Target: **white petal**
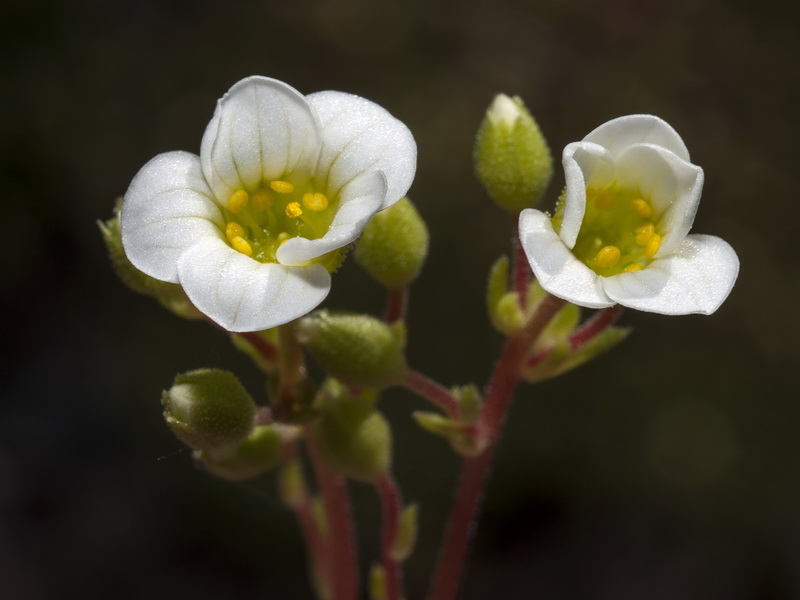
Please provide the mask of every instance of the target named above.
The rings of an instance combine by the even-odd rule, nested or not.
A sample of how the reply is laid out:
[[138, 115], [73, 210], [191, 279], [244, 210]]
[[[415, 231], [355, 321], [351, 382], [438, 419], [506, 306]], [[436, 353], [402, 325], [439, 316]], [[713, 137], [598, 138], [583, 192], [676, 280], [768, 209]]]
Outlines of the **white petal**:
[[202, 312], [225, 329], [236, 332], [264, 330], [280, 325], [305, 315], [317, 306], [328, 294], [331, 282], [329, 273], [323, 266], [289, 267], [273, 263], [262, 264], [234, 250], [222, 240], [207, 238], [189, 249], [180, 258], [178, 264], [180, 282], [193, 304]]
[[690, 160], [688, 151], [680, 136], [668, 123], [653, 115], [636, 114], [620, 117], [607, 122], [595, 129], [585, 137], [584, 141], [594, 142], [605, 147], [616, 157], [620, 156], [628, 147], [635, 144], [646, 143], [660, 146], [672, 152], [684, 160]]
[[575, 257], [553, 229], [551, 221], [547, 215], [535, 209], [526, 209], [520, 213], [519, 230], [520, 240], [531, 267], [537, 279], [544, 289], [550, 293], [578, 305], [593, 308], [602, 308], [616, 304], [605, 293], [600, 282], [601, 278]]
[[736, 253], [726, 242], [717, 237], [704, 235], [689, 235], [673, 254], [654, 261], [643, 270], [606, 278], [603, 282], [606, 294], [621, 304], [639, 310], [669, 315], [675, 315], [695, 313], [711, 314], [721, 305], [730, 292], [738, 274], [739, 262]]
[[586, 202], [586, 186], [601, 187], [612, 182], [614, 175], [614, 168], [613, 157], [605, 148], [596, 144], [585, 142], [575, 142], [567, 145], [563, 151], [562, 162], [565, 171], [566, 185], [566, 192], [564, 216], [559, 234], [568, 248], [574, 248], [581, 226], [585, 212]]
[[300, 237], [289, 239], [280, 246], [277, 252], [278, 261], [282, 264], [289, 265], [301, 264], [344, 246], [356, 240], [361, 234], [364, 228], [372, 218], [381, 208], [381, 202], [385, 196], [387, 186], [385, 177], [381, 171], [374, 171], [363, 175], [348, 183], [341, 193], [339, 208], [327, 233], [321, 238], [312, 240]]
[[415, 175], [417, 150], [413, 136], [406, 126], [379, 105], [358, 96], [334, 91], [326, 91], [311, 94], [307, 98], [319, 115], [322, 125], [323, 149], [319, 166], [319, 173], [327, 174], [327, 184], [329, 192], [334, 195], [348, 183], [364, 172], [375, 170], [384, 171], [388, 184], [388, 190], [381, 208], [387, 208], [403, 197], [409, 189]]
[[219, 101], [215, 113], [204, 134], [200, 154], [204, 173], [219, 201], [224, 202], [238, 188], [253, 189], [265, 182], [285, 177], [294, 172], [305, 179], [314, 174], [321, 146], [319, 122], [314, 111], [300, 93], [285, 83], [265, 77], [253, 76], [237, 82]]
[[700, 200], [704, 178], [703, 169], [680, 158], [664, 148], [648, 144], [632, 145], [619, 158], [617, 164], [617, 176], [622, 187], [637, 190], [650, 199], [654, 210], [654, 215], [658, 217], [657, 226], [663, 237], [657, 257], [665, 256], [672, 252], [685, 238], [692, 226]]
[[135, 267], [152, 277], [164, 281], [177, 282], [177, 261], [182, 252], [204, 237], [220, 237], [224, 223], [220, 211], [202, 174], [199, 157], [190, 153], [177, 151], [158, 155], [149, 161], [135, 176], [125, 195], [121, 215], [122, 241], [126, 254]]

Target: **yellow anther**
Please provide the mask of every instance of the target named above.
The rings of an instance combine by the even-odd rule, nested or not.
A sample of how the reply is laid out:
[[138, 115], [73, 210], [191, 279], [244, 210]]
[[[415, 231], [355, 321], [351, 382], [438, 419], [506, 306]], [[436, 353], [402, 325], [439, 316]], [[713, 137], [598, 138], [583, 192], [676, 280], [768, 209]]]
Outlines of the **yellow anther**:
[[285, 212], [288, 217], [292, 218], [296, 218], [303, 214], [303, 210], [298, 202], [290, 202], [286, 207]]
[[270, 182], [270, 188], [274, 191], [278, 193], [284, 194], [288, 194], [294, 191], [294, 185], [288, 182], [280, 180], [275, 180]]
[[658, 251], [661, 245], [662, 237], [658, 234], [654, 234], [647, 243], [644, 251], [644, 255], [648, 258], [653, 258]]
[[254, 192], [251, 197], [251, 203], [254, 210], [263, 210], [273, 204], [274, 200], [270, 192], [264, 188], [260, 188]]
[[631, 208], [641, 216], [648, 219], [652, 214], [652, 208], [649, 203], [641, 198], [636, 198], [631, 201]]
[[244, 228], [240, 224], [232, 221], [226, 224], [226, 237], [230, 243], [233, 239], [233, 238], [237, 237], [244, 238], [245, 234]]
[[231, 239], [231, 246], [239, 252], [248, 256], [251, 256], [253, 253], [252, 247], [248, 241], [242, 237], [236, 236]]
[[235, 214], [241, 211], [241, 209], [247, 205], [249, 196], [247, 192], [242, 189], [238, 189], [231, 195], [229, 199], [227, 204], [229, 210]]
[[639, 226], [635, 229], [635, 239], [637, 244], [641, 246], [646, 246], [651, 239], [655, 233], [654, 225], [651, 223], [646, 223]]
[[617, 247], [612, 245], [603, 247], [598, 253], [596, 257], [597, 265], [602, 268], [612, 267], [617, 264], [621, 256], [621, 250]]
[[625, 267], [624, 271], [625, 273], [629, 273], [637, 271], [642, 270], [643, 267], [638, 263], [633, 263]]
[[310, 210], [318, 212], [327, 209], [329, 202], [327, 196], [321, 193], [310, 193], [310, 192], [303, 195], [303, 205]]
[[595, 203], [598, 209], [606, 211], [612, 211], [616, 204], [616, 194], [610, 190], [603, 190], [596, 195], [595, 199]]

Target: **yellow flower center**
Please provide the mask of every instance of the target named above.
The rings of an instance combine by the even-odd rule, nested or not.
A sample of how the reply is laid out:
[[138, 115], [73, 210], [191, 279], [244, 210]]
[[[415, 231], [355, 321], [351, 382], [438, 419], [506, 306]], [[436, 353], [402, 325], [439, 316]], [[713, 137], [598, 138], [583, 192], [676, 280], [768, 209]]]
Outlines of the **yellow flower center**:
[[263, 263], [277, 263], [276, 253], [281, 244], [294, 237], [316, 239], [326, 235], [338, 207], [338, 198], [331, 199], [316, 188], [313, 181], [298, 184], [283, 180], [264, 181], [257, 189], [238, 189], [231, 194], [223, 210], [226, 221], [225, 237], [232, 248]]
[[585, 215], [573, 251], [576, 257], [599, 275], [608, 276], [640, 270], [650, 263], [661, 246], [662, 237], [657, 231], [657, 225], [654, 221], [653, 208], [648, 199], [634, 191], [620, 188], [614, 183], [603, 188], [587, 188], [586, 193], [587, 198]]

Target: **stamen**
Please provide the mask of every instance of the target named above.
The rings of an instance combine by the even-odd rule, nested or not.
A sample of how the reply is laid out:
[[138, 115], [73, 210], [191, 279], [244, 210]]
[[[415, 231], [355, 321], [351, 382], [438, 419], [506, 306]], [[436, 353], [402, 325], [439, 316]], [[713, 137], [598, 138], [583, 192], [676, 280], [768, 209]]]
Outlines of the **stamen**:
[[658, 251], [660, 247], [662, 239], [659, 234], [654, 234], [647, 243], [644, 251], [644, 255], [648, 258], [653, 258]]
[[296, 218], [303, 214], [302, 208], [298, 202], [290, 202], [286, 207], [285, 212], [288, 217], [292, 218]]
[[303, 205], [311, 211], [319, 212], [327, 209], [329, 202], [327, 196], [321, 193], [310, 193], [310, 192], [303, 195]]
[[646, 201], [641, 198], [636, 198], [631, 201], [631, 208], [641, 216], [645, 218], [649, 218], [652, 214], [652, 207]]
[[270, 182], [270, 188], [274, 191], [278, 193], [284, 194], [288, 194], [294, 191], [294, 185], [288, 182], [280, 180], [275, 180]]
[[603, 190], [602, 192], [598, 193], [595, 199], [595, 203], [598, 209], [606, 211], [612, 211], [616, 204], [616, 194], [610, 190]]
[[247, 205], [249, 196], [247, 192], [242, 189], [238, 189], [231, 195], [229, 199], [227, 204], [230, 211], [235, 214], [240, 212], [242, 208], [243, 208]]
[[633, 263], [624, 268], [624, 272], [627, 273], [635, 272], [641, 270], [642, 270], [643, 267], [638, 263]]
[[236, 235], [231, 241], [231, 246], [239, 252], [248, 256], [252, 256], [253, 252], [252, 247], [248, 241], [242, 237]]
[[252, 193], [251, 199], [252, 207], [256, 210], [263, 210], [270, 206], [274, 203], [274, 199], [268, 190], [264, 188], [260, 188]]
[[612, 267], [617, 264], [621, 256], [621, 252], [619, 248], [613, 245], [603, 247], [598, 253], [596, 257], [596, 261], [599, 267], [603, 268]]
[[233, 239], [233, 238], [237, 237], [244, 238], [245, 232], [243, 227], [237, 222], [232, 221], [226, 224], [226, 237], [230, 243]]
[[651, 239], [655, 233], [654, 225], [651, 223], [646, 223], [639, 226], [635, 229], [635, 237], [636, 243], [640, 246], [646, 246]]

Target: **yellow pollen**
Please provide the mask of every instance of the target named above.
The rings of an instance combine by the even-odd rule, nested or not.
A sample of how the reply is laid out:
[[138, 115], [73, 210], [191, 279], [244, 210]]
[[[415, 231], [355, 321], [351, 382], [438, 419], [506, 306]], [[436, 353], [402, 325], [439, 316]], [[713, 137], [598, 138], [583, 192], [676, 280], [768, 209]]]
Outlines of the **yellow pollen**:
[[231, 245], [234, 249], [243, 254], [250, 256], [254, 253], [249, 242], [242, 237], [236, 236], [231, 239]]
[[614, 209], [616, 202], [616, 195], [612, 191], [608, 190], [604, 190], [596, 195], [595, 202], [598, 209], [606, 211], [611, 211]]
[[274, 201], [272, 196], [269, 191], [264, 188], [260, 188], [252, 193], [251, 199], [252, 207], [256, 210], [263, 210], [272, 205]]
[[310, 193], [310, 192], [303, 195], [303, 205], [310, 210], [317, 212], [327, 209], [329, 202], [327, 196], [321, 193]]
[[612, 245], [603, 247], [598, 253], [596, 257], [596, 261], [599, 267], [603, 268], [612, 267], [617, 264], [621, 256], [621, 250], [617, 247]]
[[635, 229], [635, 239], [637, 244], [641, 246], [646, 246], [651, 239], [655, 234], [654, 224], [650, 223], [646, 223], [639, 226]]
[[280, 180], [275, 180], [270, 182], [270, 188], [274, 191], [278, 193], [284, 194], [288, 194], [294, 191], [294, 185], [288, 182]]
[[636, 198], [631, 201], [631, 208], [641, 216], [648, 219], [652, 214], [652, 208], [646, 201], [641, 198]]
[[644, 251], [644, 255], [648, 258], [653, 258], [658, 251], [660, 247], [662, 239], [659, 234], [654, 234], [647, 243]]
[[233, 239], [233, 238], [237, 237], [244, 238], [245, 232], [243, 227], [238, 223], [233, 221], [226, 224], [226, 237], [230, 243]]
[[288, 217], [293, 218], [298, 217], [303, 214], [303, 210], [298, 202], [290, 202], [286, 207], [285, 212]]
[[635, 272], [641, 270], [642, 270], [643, 267], [638, 263], [633, 263], [624, 268], [624, 272], [627, 273]]
[[241, 209], [247, 205], [249, 196], [247, 192], [242, 189], [238, 189], [231, 195], [229, 199], [227, 204], [229, 210], [235, 214], [241, 211]]

